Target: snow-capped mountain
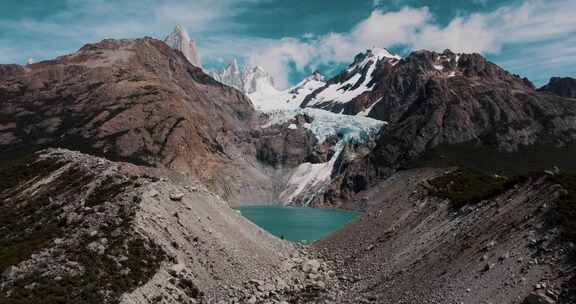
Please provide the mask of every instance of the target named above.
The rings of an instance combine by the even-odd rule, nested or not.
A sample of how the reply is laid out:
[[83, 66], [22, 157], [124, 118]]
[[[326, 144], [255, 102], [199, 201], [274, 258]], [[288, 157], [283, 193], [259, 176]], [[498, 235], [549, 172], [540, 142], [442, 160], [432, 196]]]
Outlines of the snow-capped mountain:
[[299, 108], [305, 98], [318, 89], [324, 87], [326, 83], [323, 75], [316, 71], [308, 76], [295, 86], [284, 90], [278, 90], [272, 86], [268, 86], [261, 83], [253, 93], [247, 94], [257, 109], [262, 111], [285, 110], [289, 110]]
[[200, 57], [199, 57], [195, 41], [190, 39], [189, 35], [184, 27], [177, 25], [172, 33], [165, 38], [164, 42], [174, 49], [178, 50], [183, 53], [190, 63], [197, 67], [202, 68]]
[[249, 65], [241, 68], [236, 59], [233, 60], [233, 61], [220, 71], [214, 71], [210, 73], [212, 77], [222, 83], [235, 88], [247, 94], [255, 93], [259, 88], [266, 89], [270, 87], [274, 88], [274, 82], [273, 77], [266, 72], [262, 67]]
[[280, 90], [275, 86], [273, 77], [265, 71], [262, 67], [249, 65], [241, 68], [236, 59], [219, 72], [211, 72], [212, 77], [222, 83], [236, 88], [245, 93], [253, 103], [256, 109], [263, 111], [283, 110], [294, 109], [299, 107], [306, 96], [325, 85], [326, 83], [323, 75], [317, 71], [311, 74], [296, 85], [285, 90]]
[[392, 66], [396, 65], [402, 58], [387, 51], [389, 50], [378, 48], [372, 48], [363, 53], [358, 54], [355, 58], [352, 64], [349, 65], [347, 69], [329, 81], [324, 88], [306, 97], [302, 106], [329, 109], [336, 112], [344, 105], [367, 91], [371, 91], [374, 85], [373, 78], [373, 74], [378, 66], [386, 64]]

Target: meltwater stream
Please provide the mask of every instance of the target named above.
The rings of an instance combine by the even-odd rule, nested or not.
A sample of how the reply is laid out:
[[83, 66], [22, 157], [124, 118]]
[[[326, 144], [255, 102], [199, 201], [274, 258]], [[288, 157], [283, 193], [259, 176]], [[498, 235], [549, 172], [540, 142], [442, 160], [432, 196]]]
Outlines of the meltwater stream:
[[347, 223], [351, 221], [359, 215], [358, 213], [344, 210], [292, 207], [274, 206], [247, 206], [237, 208], [241, 214], [251, 221], [265, 230], [276, 236], [290, 241], [306, 243], [320, 239], [341, 228]]

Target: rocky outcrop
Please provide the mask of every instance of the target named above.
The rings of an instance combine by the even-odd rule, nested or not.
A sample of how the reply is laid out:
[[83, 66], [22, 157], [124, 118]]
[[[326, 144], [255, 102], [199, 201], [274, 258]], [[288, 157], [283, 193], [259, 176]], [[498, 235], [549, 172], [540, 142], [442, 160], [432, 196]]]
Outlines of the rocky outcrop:
[[576, 79], [568, 77], [552, 77], [549, 82], [549, 83], [539, 89], [539, 91], [551, 93], [562, 97], [571, 98], [576, 98]]
[[313, 133], [303, 126], [312, 122], [313, 118], [304, 114], [299, 114], [289, 121], [282, 124], [278, 124], [265, 128], [254, 130], [251, 134], [255, 141], [256, 155], [258, 160], [273, 167], [293, 168], [304, 162], [318, 163], [327, 161], [330, 148], [329, 144], [321, 146]]

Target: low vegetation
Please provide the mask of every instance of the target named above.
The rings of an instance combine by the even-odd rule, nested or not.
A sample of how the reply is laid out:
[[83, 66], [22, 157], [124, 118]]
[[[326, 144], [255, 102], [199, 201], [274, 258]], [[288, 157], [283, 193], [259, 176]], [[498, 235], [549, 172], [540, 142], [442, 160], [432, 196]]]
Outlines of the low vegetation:
[[444, 175], [431, 180], [430, 183], [434, 188], [433, 195], [443, 198], [449, 199], [454, 208], [460, 208], [468, 204], [473, 204], [500, 194], [508, 190], [518, 182], [518, 178], [511, 178], [495, 175], [490, 175], [474, 169], [467, 169], [461, 168]]
[[576, 174], [562, 174], [553, 176], [553, 181], [559, 184], [563, 187], [565, 191], [558, 199], [557, 205], [558, 209], [564, 229], [565, 233], [568, 237], [572, 239], [576, 239]]
[[[139, 185], [134, 180], [119, 176], [107, 176], [97, 183], [98, 171], [83, 164], [40, 158], [36, 155], [30, 155], [11, 162], [0, 164], [0, 274], [24, 261], [32, 262], [16, 276], [0, 282], [0, 303], [5, 304], [118, 303], [121, 295], [132, 290], [148, 281], [155, 273], [166, 256], [162, 248], [141, 237], [131, 226], [141, 197], [128, 192]], [[40, 260], [31, 256], [40, 252], [47, 252], [47, 257]]]
[[[22, 189], [26, 185], [32, 180], [47, 176], [55, 170], [59, 169], [65, 163], [59, 163], [47, 160], [40, 160], [34, 155], [28, 155], [9, 163], [5, 163], [0, 166], [0, 224], [0, 261], [0, 274], [9, 266], [16, 264], [34, 252], [42, 248], [60, 233], [62, 225], [58, 219], [59, 213], [50, 207], [50, 191], [40, 191], [24, 199], [20, 198], [13, 199]], [[63, 185], [67, 182], [55, 180], [55, 184]]]

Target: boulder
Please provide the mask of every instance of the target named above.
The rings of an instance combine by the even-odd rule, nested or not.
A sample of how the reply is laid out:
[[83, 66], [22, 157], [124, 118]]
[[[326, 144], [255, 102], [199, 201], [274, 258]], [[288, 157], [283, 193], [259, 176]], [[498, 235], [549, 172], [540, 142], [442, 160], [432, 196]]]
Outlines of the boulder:
[[183, 199], [184, 195], [183, 193], [179, 192], [173, 192], [175, 193], [171, 193], [170, 196], [169, 196], [172, 201], [181, 201]]
[[302, 266], [302, 270], [306, 273], [314, 273], [312, 274], [318, 273], [318, 272], [320, 268], [320, 262], [317, 260], [312, 260], [307, 260], [303, 262]]

